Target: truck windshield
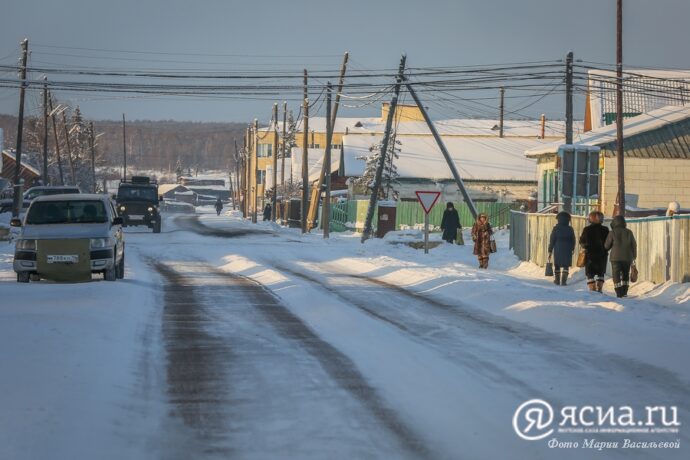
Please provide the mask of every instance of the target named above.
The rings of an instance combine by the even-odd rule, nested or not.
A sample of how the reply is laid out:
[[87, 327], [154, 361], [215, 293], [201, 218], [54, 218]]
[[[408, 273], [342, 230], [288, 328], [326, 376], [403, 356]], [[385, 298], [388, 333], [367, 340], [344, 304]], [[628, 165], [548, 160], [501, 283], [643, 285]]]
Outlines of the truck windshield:
[[154, 202], [158, 201], [157, 192], [155, 188], [149, 187], [141, 187], [121, 186], [118, 191], [117, 199], [118, 201], [137, 200], [145, 201]]
[[107, 213], [105, 207], [101, 201], [73, 200], [68, 200], [64, 201], [42, 201], [32, 203], [29, 209], [26, 220], [26, 225], [59, 224], [90, 223], [103, 223], [107, 222]]

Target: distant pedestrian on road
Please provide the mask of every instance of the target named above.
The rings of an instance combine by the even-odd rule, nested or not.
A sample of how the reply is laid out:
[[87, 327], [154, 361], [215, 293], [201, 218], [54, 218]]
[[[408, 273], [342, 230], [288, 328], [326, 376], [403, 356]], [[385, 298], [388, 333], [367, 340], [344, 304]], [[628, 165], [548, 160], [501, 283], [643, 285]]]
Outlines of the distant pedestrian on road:
[[267, 203], [263, 211], [263, 221], [271, 221], [272, 207], [270, 203]]
[[615, 216], [611, 224], [611, 230], [608, 235], [604, 245], [607, 250], [610, 250], [610, 255], [612, 274], [615, 290], [617, 297], [626, 297], [628, 292], [630, 276], [630, 269], [637, 256], [637, 250], [636, 241], [631, 230], [626, 228], [626, 222], [624, 216]]
[[223, 208], [223, 206], [222, 202], [220, 198], [218, 198], [215, 204], [215, 208], [218, 216], [219, 216]]
[[459, 215], [452, 202], [448, 202], [441, 221], [441, 229], [443, 232], [443, 240], [449, 243], [454, 243], [457, 237], [458, 231], [462, 230], [460, 222]]
[[472, 228], [472, 239], [474, 243], [474, 249], [473, 253], [477, 256], [479, 263], [479, 268], [488, 269], [489, 258], [491, 251], [491, 241], [493, 233], [493, 230], [488, 220], [488, 216], [484, 213], [481, 213]]
[[556, 214], [557, 223], [552, 230], [548, 248], [549, 260], [551, 261], [553, 256], [554, 272], [554, 284], [566, 286], [569, 273], [569, 269], [572, 264], [572, 259], [576, 242], [574, 231], [570, 224], [571, 220], [571, 215], [563, 211]]
[[584, 228], [579, 239], [580, 245], [585, 252], [585, 272], [587, 279], [587, 283], [589, 291], [594, 291], [601, 292], [604, 284], [608, 252], [604, 245], [610, 230], [603, 225], [604, 217], [603, 213], [598, 211], [594, 211], [589, 214], [588, 219], [590, 224]]

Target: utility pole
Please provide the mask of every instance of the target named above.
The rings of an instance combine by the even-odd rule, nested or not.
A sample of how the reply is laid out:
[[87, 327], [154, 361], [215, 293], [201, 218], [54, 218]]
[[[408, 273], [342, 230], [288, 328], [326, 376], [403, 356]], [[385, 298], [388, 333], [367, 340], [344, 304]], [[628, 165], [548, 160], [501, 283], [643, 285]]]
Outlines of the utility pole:
[[[340, 71], [338, 90], [335, 101], [332, 115], [329, 110], [325, 117], [330, 117], [331, 128], [331, 133], [330, 137], [327, 135], [326, 143], [329, 147], [332, 143], [332, 139], [339, 106], [340, 98], [343, 89], [345, 76], [347, 68], [347, 64], [349, 59], [349, 54], [347, 51], [344, 55]], [[323, 186], [323, 181], [326, 175], [330, 175], [331, 171], [326, 169], [325, 161], [324, 163], [323, 161], [321, 173], [314, 186], [312, 192], [312, 201], [310, 202], [308, 224], [310, 230], [314, 226], [318, 210], [319, 202], [321, 195], [321, 190]]]
[[28, 39], [24, 39], [21, 43], [22, 51], [22, 56], [20, 72], [20, 90], [18, 120], [16, 143], [15, 161], [16, 163], [14, 175], [14, 189], [12, 213], [13, 219], [18, 217], [23, 197], [23, 193], [21, 179], [21, 168], [22, 143], [24, 114], [25, 96], [27, 68], [28, 48]]
[[402, 83], [404, 79], [404, 71], [406, 59], [406, 55], [402, 55], [399, 67], [393, 96], [390, 104], [383, 138], [373, 186], [367, 211], [364, 230], [360, 241], [363, 243], [370, 238], [372, 231], [372, 224], [374, 212], [377, 204], [380, 185], [386, 160], [387, 151], [392, 128], [393, 120]]
[[69, 131], [67, 127], [67, 119], [64, 111], [62, 111], [63, 129], [65, 134], [67, 151], [68, 159], [70, 170], [72, 185], [77, 185], [76, 177], [76, 173], [73, 159], [71, 147], [71, 143], [69, 137]]
[[278, 133], [278, 104], [274, 102], [273, 109], [273, 140], [272, 173], [273, 190], [271, 204], [271, 221], [275, 222], [277, 214], [277, 196], [278, 192], [277, 181], [277, 172], [278, 160], [277, 162], [279, 144]]
[[302, 233], [308, 232], [308, 217], [307, 217], [309, 206], [308, 201], [309, 187], [308, 164], [308, 154], [309, 142], [308, 138], [309, 120], [308, 78], [307, 71], [308, 70], [304, 69], [304, 85], [303, 118], [303, 151], [301, 168], [302, 182], [301, 218], [301, 223]]
[[618, 185], [617, 214], [624, 217], [626, 204], [625, 189], [625, 173], [623, 125], [623, 89], [622, 85], [623, 73], [623, 54], [622, 31], [623, 27], [622, 20], [622, 0], [617, 0], [617, 65], [616, 70], [617, 74], [616, 87], [616, 97], [617, 151]]
[[252, 172], [254, 177], [253, 198], [253, 202], [252, 223], [257, 223], [258, 194], [258, 177], [259, 173], [258, 164], [258, 144], [259, 140], [258, 129], [258, 119], [254, 119], [254, 129], [253, 131], [254, 137], [252, 154], [253, 160], [253, 170]]
[[501, 86], [500, 91], [500, 106], [499, 110], [500, 114], [499, 131], [499, 137], [502, 138], [504, 137], [504, 106], [505, 88]]
[[[287, 109], [287, 103], [288, 102], [284, 101], [283, 106], [283, 114], [282, 135], [281, 174], [281, 186], [283, 190], [283, 195], [285, 195], [285, 169], [286, 147], [286, 139]], [[283, 216], [283, 221], [287, 221], [286, 216]]]
[[[574, 56], [571, 50], [566, 57], [566, 82], [566, 100], [565, 127], [566, 135], [565, 142], [568, 146], [573, 144], [573, 68]], [[570, 213], [572, 212], [572, 197], [563, 197], [561, 193], [564, 211]]]
[[569, 145], [573, 144], [573, 68], [574, 56], [572, 51], [567, 54], [566, 59], [566, 105], [565, 124], [566, 136], [565, 143]]
[[[241, 189], [240, 178], [240, 157], [237, 145], [237, 141], [233, 137], [234, 147], [235, 171], [235, 181], [234, 194], [232, 195], [233, 205], [233, 210], [237, 210], [237, 203]], [[232, 177], [231, 179], [231, 185], [232, 183]]]
[[462, 194], [465, 202], [466, 202], [473, 217], [476, 220], [478, 216], [478, 212], [452, 159], [447, 149], [421, 101], [418, 96], [412, 85], [406, 82], [406, 88], [414, 100], [422, 114], [437, 144], [443, 155], [452, 174], [458, 188]]
[[49, 185], [48, 160], [48, 136], [49, 138], [48, 129], [48, 97], [47, 80], [47, 76], [44, 76], [43, 101], [43, 185]]
[[90, 146], [91, 163], [92, 177], [92, 187], [93, 193], [96, 193], [97, 187], [96, 175], [95, 166], [95, 136], [93, 122], [89, 122]]
[[330, 117], [331, 111], [331, 107], [332, 87], [330, 81], [327, 83], [326, 104], [326, 111], [327, 115], [326, 120], [326, 131], [327, 143], [323, 162], [326, 173], [325, 178], [325, 195], [323, 204], [322, 223], [323, 235], [324, 239], [328, 239], [330, 232], [330, 208], [331, 186], [331, 144], [330, 139], [332, 139], [333, 131], [332, 118]]
[[59, 171], [60, 185], [65, 185], [64, 176], [61, 157], [60, 150], [60, 145], [55, 112], [53, 106], [52, 93], [48, 99], [49, 106], [50, 110], [53, 129], [55, 139], [56, 157]]
[[123, 171], [122, 180], [126, 182], [127, 174], [127, 157], [126, 134], [126, 124], [125, 115], [123, 112], [122, 119], [122, 123], [123, 145]]

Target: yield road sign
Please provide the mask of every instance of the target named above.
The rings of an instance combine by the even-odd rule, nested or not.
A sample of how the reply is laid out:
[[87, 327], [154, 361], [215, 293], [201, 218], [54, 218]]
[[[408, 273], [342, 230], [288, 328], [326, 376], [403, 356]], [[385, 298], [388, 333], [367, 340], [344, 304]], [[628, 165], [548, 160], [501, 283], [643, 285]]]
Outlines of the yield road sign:
[[439, 199], [441, 192], [437, 191], [416, 191], [415, 193], [426, 214], [428, 214]]

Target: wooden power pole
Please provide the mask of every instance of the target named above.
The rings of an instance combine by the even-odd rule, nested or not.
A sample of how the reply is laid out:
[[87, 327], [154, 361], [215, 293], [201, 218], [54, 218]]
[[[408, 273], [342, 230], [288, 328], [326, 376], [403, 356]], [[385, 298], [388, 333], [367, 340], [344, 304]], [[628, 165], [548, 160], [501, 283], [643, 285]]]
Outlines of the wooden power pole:
[[69, 130], [67, 126], [67, 119], [64, 110], [61, 114], [63, 123], [63, 128], [65, 136], [68, 160], [69, 166], [70, 166], [71, 182], [72, 185], [77, 185], [76, 172], [71, 147], [71, 143], [69, 137]]
[[308, 76], [306, 68], [304, 71], [304, 89], [303, 112], [303, 150], [301, 166], [302, 186], [301, 215], [301, 225], [302, 233], [305, 233], [309, 230], [308, 225], [308, 212], [309, 206], [308, 202], [309, 186], [308, 163], [308, 157], [309, 141], [308, 137], [309, 123], [309, 110], [308, 87]]
[[330, 230], [330, 208], [331, 186], [331, 141], [333, 134], [333, 127], [330, 115], [331, 111], [331, 107], [332, 87], [330, 81], [327, 83], [326, 102], [326, 111], [327, 115], [326, 120], [326, 131], [327, 143], [325, 151], [323, 165], [326, 172], [325, 177], [325, 195], [323, 205], [322, 222], [323, 236], [325, 239], [329, 238]]
[[277, 180], [278, 154], [279, 143], [278, 128], [278, 104], [274, 102], [273, 109], [273, 141], [272, 164], [272, 178], [273, 188], [271, 200], [271, 221], [275, 222], [277, 214], [277, 197], [278, 193]]
[[377, 205], [379, 190], [387, 155], [389, 141], [391, 136], [392, 126], [395, 112], [402, 83], [404, 79], [404, 73], [406, 58], [403, 54], [400, 62], [393, 95], [387, 116], [386, 124], [376, 171], [373, 185], [366, 216], [364, 229], [362, 234], [361, 241], [363, 243], [371, 237], [373, 222], [373, 216]]
[[[287, 117], [287, 103], [288, 102], [284, 101], [283, 106], [283, 117], [282, 132], [281, 155], [281, 181], [280, 183], [283, 190], [283, 195], [285, 195], [285, 169], [286, 147], [286, 139], [287, 131], [286, 133]], [[283, 216], [283, 221], [287, 222], [286, 216]]]
[[91, 164], [92, 180], [92, 192], [96, 194], [97, 188], [96, 174], [95, 167], [95, 134], [94, 129], [93, 122], [89, 123], [90, 147]]
[[[347, 51], [344, 55], [340, 71], [338, 90], [336, 96], [335, 103], [333, 109], [333, 113], [328, 112], [326, 116], [330, 121], [332, 127], [330, 137], [327, 135], [326, 144], [327, 148], [331, 146], [332, 142], [333, 132], [335, 129], [335, 123], [337, 119], [337, 114], [339, 106], [340, 98], [343, 89], [345, 76], [349, 57], [349, 53]], [[309, 229], [313, 228], [316, 219], [323, 182], [326, 176], [331, 174], [330, 169], [326, 170], [325, 160], [322, 164], [322, 170], [312, 190], [312, 200], [310, 203], [308, 221]]]
[[500, 118], [499, 125], [499, 137], [502, 138], [504, 137], [504, 110], [505, 88], [501, 86], [500, 91], [500, 103], [499, 114]]
[[48, 99], [54, 135], [55, 140], [56, 158], [58, 166], [60, 185], [65, 185], [63, 168], [62, 163], [60, 149], [60, 145], [57, 125], [56, 116], [53, 106], [52, 93]]
[[47, 76], [44, 76], [43, 101], [43, 185], [49, 185], [48, 160], [48, 136], [49, 138], [48, 130], [49, 132], [48, 123], [48, 97], [47, 80]]
[[617, 162], [618, 185], [617, 202], [617, 214], [621, 216], [625, 216], [626, 199], [625, 194], [625, 173], [624, 148], [623, 125], [623, 88], [622, 84], [623, 74], [623, 54], [622, 31], [623, 27], [622, 20], [622, 0], [617, 0], [617, 60], [616, 71], [617, 75], [616, 84], [616, 104]]
[[24, 112], [28, 51], [28, 39], [24, 39], [21, 43], [22, 51], [22, 58], [20, 72], [20, 92], [17, 131], [16, 143], [14, 181], [14, 189], [12, 213], [12, 218], [17, 218], [20, 210], [23, 193], [21, 179], [21, 169], [22, 144], [23, 130]]
[[258, 194], [258, 187], [259, 183], [258, 178], [259, 173], [258, 164], [258, 144], [259, 140], [258, 127], [258, 119], [254, 119], [254, 125], [253, 134], [254, 136], [252, 153], [253, 163], [253, 167], [252, 172], [254, 185], [253, 190], [253, 199], [252, 222], [257, 223]]
[[126, 124], [125, 115], [123, 112], [122, 119], [122, 123], [123, 145], [123, 171], [122, 180], [126, 182], [127, 174], [127, 157], [126, 134]]

